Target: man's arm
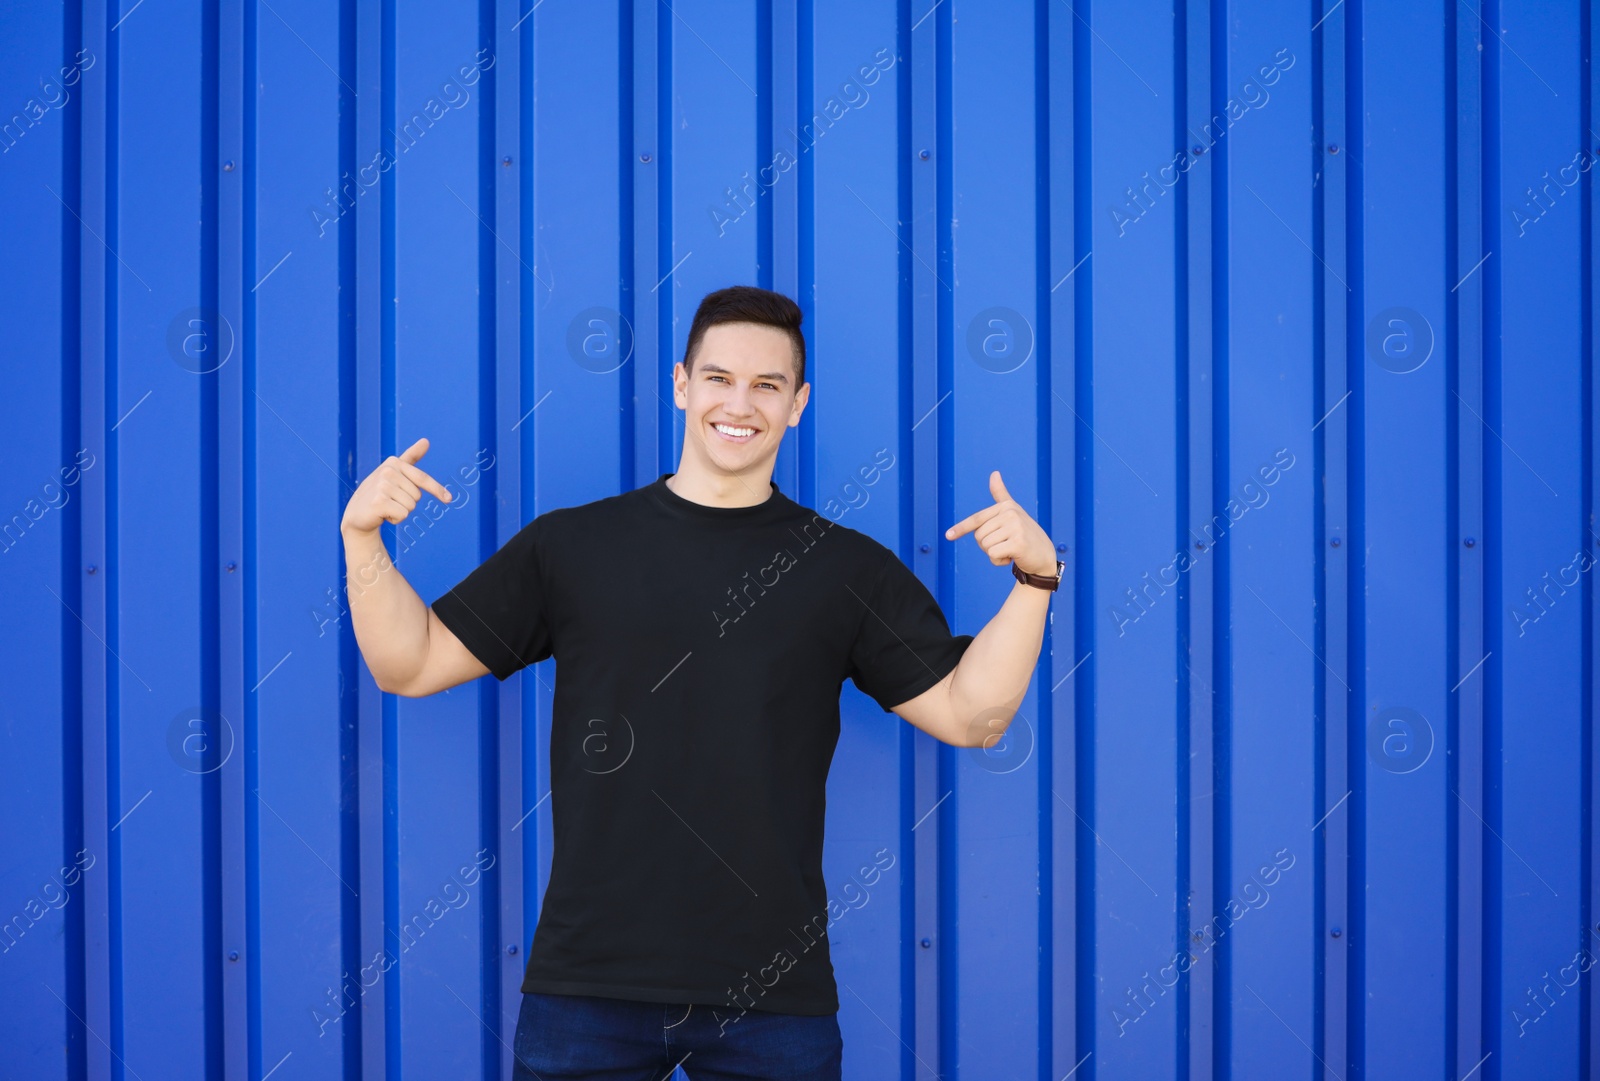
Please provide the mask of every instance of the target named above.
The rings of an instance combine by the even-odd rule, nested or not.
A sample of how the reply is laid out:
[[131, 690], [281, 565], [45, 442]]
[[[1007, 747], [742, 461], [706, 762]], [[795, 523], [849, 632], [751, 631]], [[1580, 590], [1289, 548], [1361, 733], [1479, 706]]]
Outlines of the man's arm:
[[1004, 732], [1024, 699], [1042, 648], [1044, 626], [1052, 593], [1017, 582], [999, 611], [974, 638], [955, 667], [941, 681], [909, 701], [893, 708], [894, 713], [941, 741], [960, 747], [982, 746]]
[[[971, 642], [955, 668], [942, 681], [892, 711], [944, 742], [963, 747], [983, 746], [1005, 731], [1023, 701], [1041, 650], [1051, 592], [1016, 581], [1003, 606]], [[952, 541], [970, 531], [993, 565], [1006, 566], [1015, 562], [1025, 572], [1051, 576], [1056, 570], [1055, 547], [1043, 529], [1010, 497], [997, 470], [990, 475], [990, 490], [996, 504], [977, 512], [948, 529], [945, 536]]]
[[489, 671], [436, 616], [391, 562], [379, 531], [384, 520], [400, 524], [415, 507], [424, 488], [448, 504], [453, 496], [415, 463], [427, 450], [427, 439], [420, 439], [402, 454], [388, 458], [361, 482], [347, 504], [340, 528], [345, 547], [349, 609], [358, 646], [381, 691], [414, 697], [428, 695], [485, 674]]
[[342, 529], [349, 575], [349, 610], [358, 646], [380, 690], [407, 697], [423, 697], [482, 676], [490, 672], [440, 620], [393, 564], [379, 535]]

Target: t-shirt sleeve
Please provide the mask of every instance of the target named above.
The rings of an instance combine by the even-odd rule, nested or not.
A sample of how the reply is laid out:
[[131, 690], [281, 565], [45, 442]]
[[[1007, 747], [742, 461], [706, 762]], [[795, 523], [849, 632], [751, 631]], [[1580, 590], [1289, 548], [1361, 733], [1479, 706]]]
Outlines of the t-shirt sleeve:
[[975, 636], [952, 635], [943, 612], [929, 590], [895, 553], [889, 551], [870, 591], [852, 648], [849, 677], [887, 713], [935, 685], [955, 667]]
[[525, 666], [541, 661], [552, 655], [538, 538], [539, 519], [535, 518], [445, 594], [430, 605], [440, 620], [490, 671], [501, 682]]

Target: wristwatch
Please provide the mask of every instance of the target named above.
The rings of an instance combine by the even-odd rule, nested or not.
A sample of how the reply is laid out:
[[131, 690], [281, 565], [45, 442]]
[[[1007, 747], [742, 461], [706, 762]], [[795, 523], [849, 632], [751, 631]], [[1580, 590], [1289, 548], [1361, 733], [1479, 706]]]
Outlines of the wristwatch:
[[1018, 564], [1012, 561], [1012, 570], [1014, 575], [1019, 582], [1049, 591], [1054, 592], [1058, 589], [1064, 568], [1064, 562], [1058, 560], [1056, 566], [1056, 572], [1055, 576], [1033, 574], [1023, 571]]

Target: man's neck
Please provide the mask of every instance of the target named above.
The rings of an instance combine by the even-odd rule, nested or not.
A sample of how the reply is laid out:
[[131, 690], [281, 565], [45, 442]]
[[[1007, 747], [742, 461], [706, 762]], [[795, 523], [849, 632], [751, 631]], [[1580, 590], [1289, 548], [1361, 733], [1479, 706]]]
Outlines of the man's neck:
[[760, 473], [733, 474], [725, 473], [711, 473], [685, 468], [689, 463], [680, 461], [679, 468], [667, 481], [667, 485], [674, 493], [689, 501], [709, 506], [734, 508], [757, 505], [770, 499], [772, 495], [770, 465]]

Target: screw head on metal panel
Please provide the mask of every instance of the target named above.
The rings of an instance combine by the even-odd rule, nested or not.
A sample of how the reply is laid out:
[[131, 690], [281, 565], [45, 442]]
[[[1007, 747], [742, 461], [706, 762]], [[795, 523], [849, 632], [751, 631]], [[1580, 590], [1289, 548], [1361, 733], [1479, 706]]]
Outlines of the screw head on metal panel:
[[1057, 549], [1059, 553], [1064, 553], [1068, 551], [1068, 547], [1065, 543], [1061, 543], [1057, 545]]
[[514, 956], [518, 953], [518, 946], [515, 944], [509, 944], [506, 949], [507, 954]]
[[923, 160], [928, 160], [930, 157], [930, 150], [924, 149], [919, 152], [919, 157]]
[[1335, 537], [1330, 540], [1331, 547], [1337, 548], [1341, 546], [1341, 538]]
[[931, 948], [931, 940], [925, 937], [920, 940], [921, 947], [925, 949]]
[[1475, 547], [1475, 538], [1471, 537], [1466, 537], [1463, 542], [1465, 547], [1470, 548]]
[[227, 572], [232, 573], [236, 570], [236, 563], [231, 561], [226, 564], [226, 568]]
[[238, 962], [240, 955], [237, 950], [229, 951], [228, 958], [230, 962]]
[[512, 159], [509, 155], [503, 158], [502, 163], [503, 167], [510, 167], [512, 164]]
[[97, 570], [96, 565], [89, 565], [87, 568], [87, 573], [91, 575], [95, 574]]
[[651, 154], [647, 152], [640, 154], [640, 161], [644, 163], [649, 163], [652, 159]]
[[234, 171], [235, 166], [233, 161], [230, 160], [224, 163], [223, 167], [223, 171], [228, 172]]
[[920, 550], [925, 553], [929, 552], [931, 546], [925, 543], [920, 546]]
[[1195, 156], [1202, 156], [1204, 152], [1204, 147], [1196, 145], [1192, 151]]
[[1338, 146], [1335, 144], [1330, 144], [1328, 148], [1328, 152], [1334, 155], [1338, 154], [1339, 150]]
[[1340, 927], [1332, 927], [1330, 933], [1332, 938], [1340, 938], [1342, 933]]

